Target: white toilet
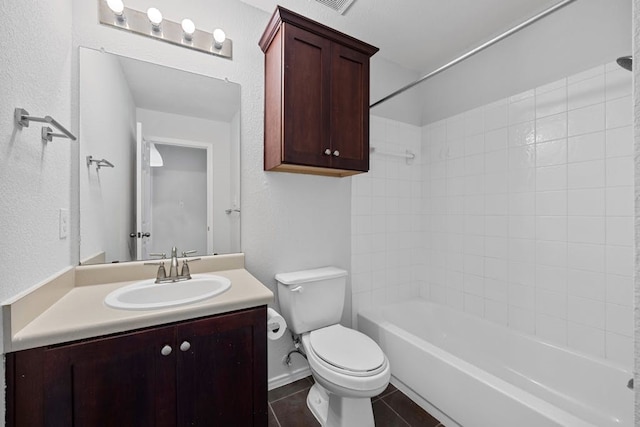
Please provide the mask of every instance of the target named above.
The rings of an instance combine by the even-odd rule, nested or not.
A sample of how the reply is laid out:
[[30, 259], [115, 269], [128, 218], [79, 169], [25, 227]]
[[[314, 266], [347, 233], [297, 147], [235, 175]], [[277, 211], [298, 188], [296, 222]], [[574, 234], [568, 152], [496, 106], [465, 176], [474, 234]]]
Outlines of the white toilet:
[[344, 327], [339, 324], [342, 315], [346, 286], [347, 271], [333, 267], [326, 267], [317, 269], [277, 274], [279, 305], [288, 326], [296, 335], [301, 335], [301, 340], [315, 383], [307, 397], [307, 404], [322, 426], [337, 427], [355, 427], [374, 426], [371, 397], [378, 395], [387, 387], [390, 377], [390, 365], [380, 347], [369, 337], [355, 330]]

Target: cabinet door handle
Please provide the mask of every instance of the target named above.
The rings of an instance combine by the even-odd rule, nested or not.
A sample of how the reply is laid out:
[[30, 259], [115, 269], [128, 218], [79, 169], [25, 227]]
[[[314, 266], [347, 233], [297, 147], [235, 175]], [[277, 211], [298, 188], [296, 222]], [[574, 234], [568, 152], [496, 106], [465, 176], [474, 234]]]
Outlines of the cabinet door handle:
[[333, 152], [333, 156], [338, 157], [340, 154], [338, 150], [336, 150]]
[[163, 356], [167, 356], [171, 354], [172, 350], [171, 346], [167, 345], [166, 345], [161, 349], [161, 353]]
[[326, 148], [324, 152], [325, 155], [331, 155], [331, 150], [328, 148]]
[[180, 350], [184, 352], [189, 350], [191, 346], [189, 342], [187, 341], [183, 341], [180, 346]]

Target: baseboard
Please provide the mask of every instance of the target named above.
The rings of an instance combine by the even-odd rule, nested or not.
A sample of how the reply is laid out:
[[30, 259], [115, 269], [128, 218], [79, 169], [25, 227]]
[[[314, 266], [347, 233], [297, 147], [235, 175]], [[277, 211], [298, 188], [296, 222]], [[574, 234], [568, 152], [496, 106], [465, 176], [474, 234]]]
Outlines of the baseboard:
[[272, 390], [279, 387], [289, 384], [293, 382], [311, 375], [311, 370], [307, 367], [303, 367], [289, 373], [283, 374], [275, 377], [268, 380], [268, 390]]

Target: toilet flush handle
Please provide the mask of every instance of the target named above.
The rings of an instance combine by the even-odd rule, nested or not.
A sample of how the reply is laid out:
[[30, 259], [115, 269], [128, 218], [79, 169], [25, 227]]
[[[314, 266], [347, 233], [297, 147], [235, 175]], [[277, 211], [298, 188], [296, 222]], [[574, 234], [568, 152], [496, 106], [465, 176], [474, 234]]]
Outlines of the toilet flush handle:
[[301, 293], [305, 290], [304, 289], [302, 286], [298, 286], [296, 287], [291, 289], [291, 292], [297, 292]]

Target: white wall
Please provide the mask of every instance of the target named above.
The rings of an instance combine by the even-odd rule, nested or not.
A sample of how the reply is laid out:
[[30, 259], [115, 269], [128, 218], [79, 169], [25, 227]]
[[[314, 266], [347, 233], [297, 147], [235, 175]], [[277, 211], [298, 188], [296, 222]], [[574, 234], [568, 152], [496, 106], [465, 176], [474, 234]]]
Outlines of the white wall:
[[[85, 163], [79, 164], [80, 191], [82, 203], [80, 207], [80, 233], [82, 240], [80, 255], [81, 261], [102, 252], [106, 253], [106, 262], [135, 260], [135, 247], [131, 248], [131, 239], [128, 234], [135, 230], [135, 194], [131, 198], [131, 183], [135, 181], [136, 133], [135, 104], [118, 59], [111, 55], [105, 55], [99, 51], [84, 49], [79, 54], [82, 64], [80, 71], [80, 102], [82, 106], [79, 124], [79, 136], [83, 142], [78, 145], [80, 160], [91, 154], [95, 160], [105, 159], [114, 164], [116, 168], [102, 168], [98, 171], [94, 163], [88, 168]], [[95, 84], [95, 75], [107, 77], [99, 84]]]
[[[58, 231], [59, 217], [58, 209], [70, 209], [70, 186], [71, 152], [78, 144], [60, 138], [43, 145], [40, 136], [40, 124], [34, 123], [22, 130], [16, 128], [13, 121], [14, 108], [21, 107], [36, 116], [50, 115], [76, 133], [77, 129], [71, 118], [71, 1], [61, 0], [44, 3], [30, 0], [23, 2], [3, 2], [0, 6], [1, 25], [0, 30], [0, 126], [0, 234], [2, 238], [3, 263], [7, 266], [1, 279], [0, 296], [3, 300], [24, 290], [69, 265], [72, 235], [60, 240]], [[0, 405], [0, 416], [4, 419], [4, 405]], [[0, 387], [0, 396], [4, 396], [4, 387]], [[0, 373], [4, 384], [4, 367]]]
[[[634, 82], [633, 86], [634, 118], [633, 134], [634, 142], [634, 172], [635, 185], [634, 189], [635, 199], [634, 213], [635, 229], [634, 237], [635, 259], [634, 279], [635, 283], [634, 314], [634, 351], [634, 384], [640, 384], [640, 310], [637, 308], [640, 307], [640, 264], [638, 261], [638, 255], [640, 252], [640, 229], [637, 218], [640, 218], [640, 180], [640, 68], [636, 65], [633, 69], [633, 78]], [[640, 59], [640, 0], [633, 0], [633, 56]], [[635, 395], [635, 415], [636, 425], [640, 420], [640, 394], [636, 390]]]

